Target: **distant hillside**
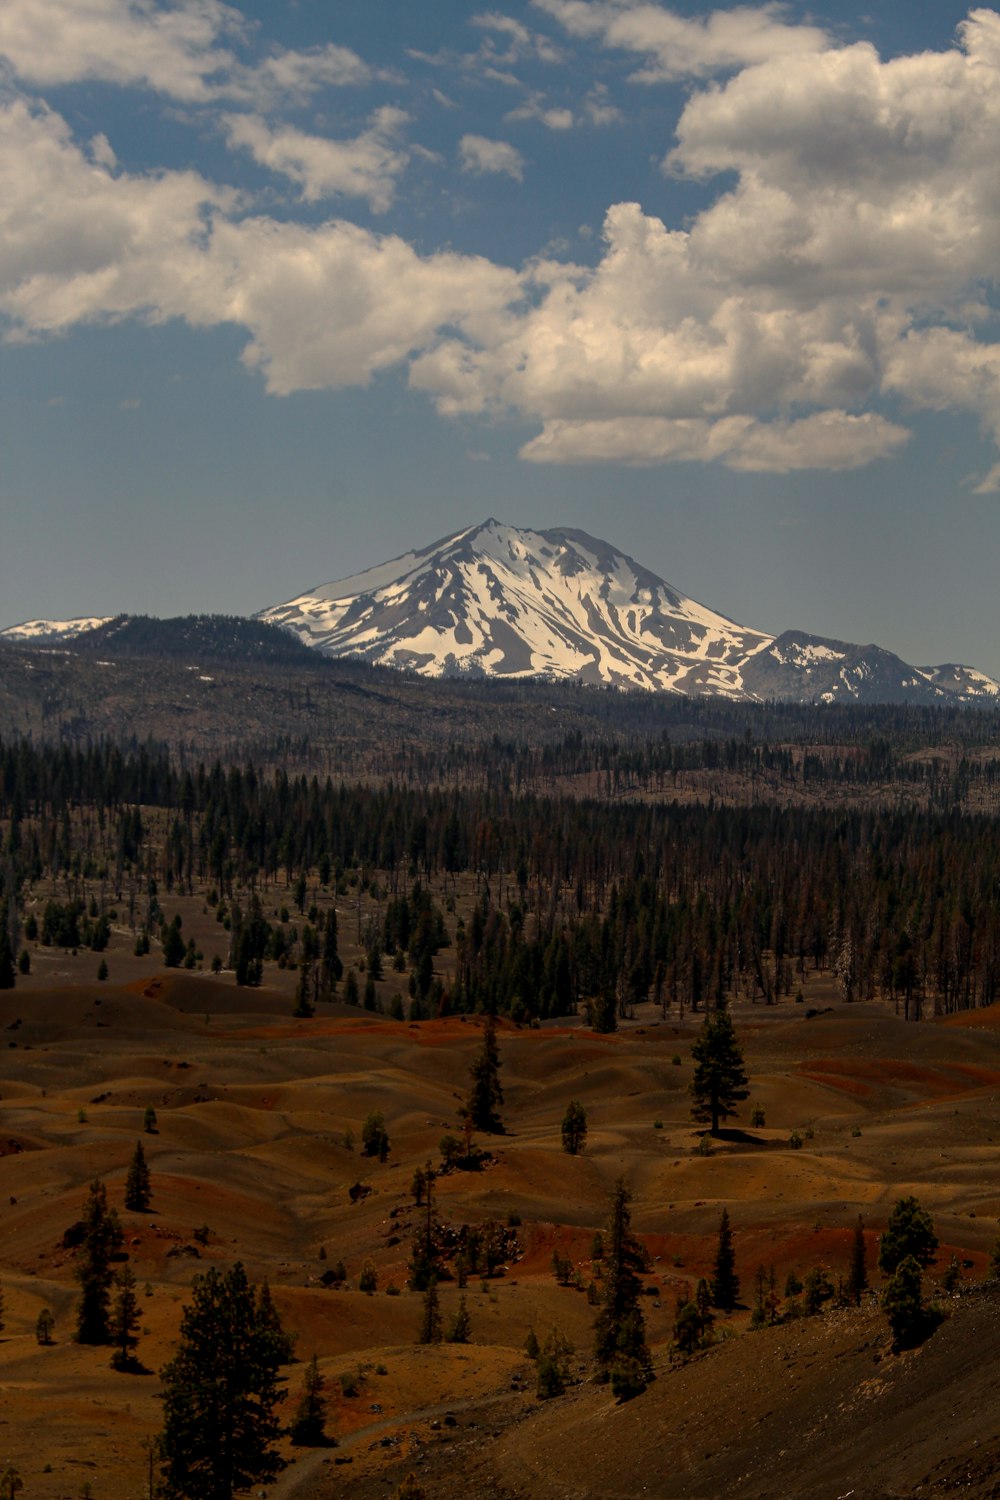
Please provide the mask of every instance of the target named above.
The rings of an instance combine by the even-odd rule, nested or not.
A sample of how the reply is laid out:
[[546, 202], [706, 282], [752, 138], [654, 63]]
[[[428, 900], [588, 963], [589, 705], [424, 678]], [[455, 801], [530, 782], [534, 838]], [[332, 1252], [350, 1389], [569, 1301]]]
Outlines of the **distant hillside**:
[[74, 652], [121, 657], [240, 661], [307, 666], [315, 663], [316, 657], [308, 647], [280, 627], [258, 620], [222, 615], [194, 615], [162, 619], [146, 616], [120, 615], [76, 637], [73, 642]]

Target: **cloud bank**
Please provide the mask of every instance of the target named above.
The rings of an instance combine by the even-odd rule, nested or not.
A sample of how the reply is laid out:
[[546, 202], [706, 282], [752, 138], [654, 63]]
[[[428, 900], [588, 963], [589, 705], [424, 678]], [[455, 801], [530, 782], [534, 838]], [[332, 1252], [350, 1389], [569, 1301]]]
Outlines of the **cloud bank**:
[[[0, 312], [8, 341], [64, 334], [83, 324], [129, 317], [245, 328], [245, 359], [275, 395], [358, 384], [396, 367], [446, 415], [515, 416], [539, 429], [521, 451], [529, 462], [720, 462], [738, 470], [850, 469], [896, 453], [907, 438], [906, 414], [921, 410], [971, 412], [1000, 446], [1000, 355], [994, 299], [1000, 255], [1000, 15], [974, 8], [949, 49], [885, 60], [867, 43], [837, 44], [818, 26], [792, 24], [775, 5], [686, 18], [658, 5], [591, 0], [535, 0], [535, 7], [575, 43], [636, 57], [643, 88], [682, 76], [694, 81], [661, 164], [665, 175], [705, 183], [709, 201], [688, 223], [674, 227], [633, 201], [609, 206], [598, 261], [586, 267], [544, 257], [515, 268], [458, 251], [419, 252], [403, 238], [336, 218], [320, 223], [262, 215], [243, 194], [192, 171], [123, 172], [103, 135], [85, 143], [35, 90], [93, 77], [210, 108], [230, 147], [291, 184], [302, 202], [358, 197], [380, 214], [391, 208], [410, 156], [401, 136], [409, 115], [384, 104], [358, 133], [338, 141], [272, 117], [276, 99], [298, 90], [371, 81], [373, 71], [347, 48], [271, 53], [246, 62], [247, 25], [237, 10], [212, 0], [165, 6], [110, 0], [9, 0], [0, 15], [0, 48], [15, 79], [0, 110]], [[513, 144], [466, 132], [454, 146], [464, 173], [525, 179], [526, 161]], [[560, 50], [496, 11], [472, 23], [503, 42], [506, 57], [558, 62]], [[976, 482], [982, 492], [1000, 489], [1000, 463]], [[588, 79], [583, 94], [618, 113]], [[530, 99], [519, 116], [541, 117]]]

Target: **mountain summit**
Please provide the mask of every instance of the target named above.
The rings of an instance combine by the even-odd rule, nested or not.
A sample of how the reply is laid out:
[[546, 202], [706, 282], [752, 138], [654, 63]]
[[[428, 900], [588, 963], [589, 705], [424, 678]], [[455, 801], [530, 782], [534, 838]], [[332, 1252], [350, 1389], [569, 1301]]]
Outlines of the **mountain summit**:
[[569, 678], [592, 684], [742, 696], [741, 665], [772, 640], [690, 600], [624, 554], [579, 530], [521, 530], [490, 520], [350, 578], [317, 587], [287, 603], [264, 610], [259, 617], [284, 626], [326, 654], [359, 656], [370, 662], [413, 669], [425, 675]]
[[747, 628], [691, 599], [607, 543], [576, 529], [529, 530], [489, 520], [357, 575], [316, 587], [285, 603], [261, 611], [258, 618], [281, 625], [323, 653], [408, 669], [430, 676], [541, 677], [594, 684], [742, 698], [804, 701], [955, 702], [997, 698], [1000, 687], [982, 673], [960, 666], [914, 668], [879, 646], [861, 647], [793, 631], [775, 637]]

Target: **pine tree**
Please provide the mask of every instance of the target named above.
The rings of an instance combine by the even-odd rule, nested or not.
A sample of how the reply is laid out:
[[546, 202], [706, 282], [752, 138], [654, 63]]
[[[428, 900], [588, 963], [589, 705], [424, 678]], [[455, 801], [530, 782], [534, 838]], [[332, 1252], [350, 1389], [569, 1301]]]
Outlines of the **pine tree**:
[[600, 1379], [612, 1377], [616, 1368], [626, 1377], [631, 1387], [638, 1381], [640, 1390], [652, 1377], [652, 1363], [645, 1336], [645, 1325], [639, 1302], [641, 1287], [638, 1273], [646, 1268], [646, 1253], [631, 1232], [630, 1193], [622, 1177], [615, 1184], [611, 1214], [606, 1235], [602, 1303], [595, 1322], [595, 1351]]
[[735, 1256], [733, 1242], [733, 1234], [728, 1213], [728, 1209], [724, 1208], [719, 1223], [718, 1240], [710, 1286], [713, 1305], [723, 1311], [730, 1312], [735, 1308], [739, 1296], [740, 1284], [735, 1268]]
[[313, 967], [312, 960], [303, 960], [296, 988], [296, 998], [293, 1010], [293, 1016], [297, 1018], [311, 1018], [315, 1013], [315, 1008], [312, 1002], [312, 979]]
[[695, 1069], [690, 1089], [693, 1098], [692, 1113], [697, 1122], [710, 1122], [711, 1135], [718, 1136], [720, 1120], [735, 1115], [734, 1104], [749, 1097], [748, 1078], [743, 1066], [743, 1057], [728, 1011], [720, 1007], [706, 1014], [700, 1035], [692, 1047]]
[[435, 1237], [436, 1218], [434, 1210], [434, 1194], [435, 1174], [428, 1160], [423, 1174], [424, 1212], [420, 1223], [414, 1233], [413, 1244], [408, 1269], [408, 1282], [412, 1291], [425, 1291], [433, 1280], [437, 1279], [439, 1255]]
[[127, 1174], [125, 1188], [125, 1208], [131, 1211], [146, 1212], [149, 1208], [151, 1197], [151, 1187], [150, 1172], [141, 1142], [137, 1141]]
[[134, 1351], [138, 1342], [137, 1331], [141, 1309], [136, 1296], [136, 1279], [130, 1267], [126, 1264], [114, 1279], [116, 1290], [109, 1326], [109, 1337], [115, 1348], [111, 1363], [115, 1369], [123, 1371], [136, 1366]]
[[377, 1158], [384, 1163], [389, 1153], [390, 1143], [382, 1111], [371, 1111], [366, 1117], [362, 1126], [362, 1143], [364, 1155]]
[[883, 1275], [890, 1277], [907, 1257], [913, 1257], [921, 1269], [926, 1269], [935, 1257], [938, 1241], [930, 1214], [921, 1207], [916, 1197], [911, 1195], [897, 1201], [890, 1216], [886, 1230], [879, 1238], [878, 1266]]
[[439, 1297], [436, 1278], [432, 1278], [423, 1294], [421, 1320], [418, 1336], [418, 1344], [432, 1344], [442, 1342], [442, 1328]]
[[9, 932], [9, 919], [8, 904], [4, 901], [0, 906], [0, 990], [8, 990], [15, 988], [16, 978], [13, 950]]
[[54, 1327], [54, 1316], [48, 1308], [43, 1308], [38, 1314], [35, 1331], [37, 1343], [42, 1346], [49, 1346], [52, 1342], [52, 1334]]
[[335, 908], [331, 907], [326, 914], [320, 976], [321, 995], [324, 1000], [333, 1000], [338, 982], [343, 974], [343, 964], [338, 953], [337, 917]]
[[281, 1363], [288, 1363], [294, 1359], [296, 1336], [286, 1331], [272, 1297], [269, 1282], [266, 1278], [261, 1287], [258, 1302], [258, 1322], [261, 1330], [268, 1332], [273, 1339], [275, 1347], [281, 1358]]
[[222, 1276], [215, 1268], [193, 1282], [191, 1303], [183, 1312], [178, 1353], [163, 1371], [164, 1425], [160, 1440], [163, 1463], [162, 1475], [166, 1496], [191, 1500], [231, 1500], [234, 1491], [273, 1480], [284, 1465], [276, 1445], [282, 1429], [275, 1410], [284, 1397], [277, 1381], [285, 1350], [272, 1321], [262, 1321], [256, 1288], [249, 1283], [241, 1263]]
[[568, 1106], [564, 1115], [561, 1128], [563, 1149], [569, 1154], [578, 1154], [584, 1147], [588, 1128], [586, 1111], [578, 1101], [572, 1100]]
[[314, 1353], [305, 1370], [302, 1390], [290, 1430], [291, 1442], [297, 1446], [316, 1447], [329, 1445], [329, 1440], [325, 1432], [326, 1404], [323, 1395], [325, 1380], [318, 1367], [317, 1357]]
[[86, 1344], [103, 1344], [108, 1342], [110, 1290], [113, 1278], [112, 1259], [122, 1244], [123, 1234], [116, 1212], [107, 1206], [106, 1187], [100, 1179], [95, 1179], [90, 1186], [83, 1219], [83, 1238], [76, 1260], [76, 1276], [81, 1285], [81, 1295], [77, 1310], [76, 1342]]
[[466, 1298], [462, 1296], [448, 1332], [448, 1342], [456, 1344], [468, 1344], [471, 1334], [471, 1321], [466, 1304]]
[[901, 1348], [907, 1347], [918, 1341], [926, 1324], [926, 1314], [922, 1298], [922, 1277], [920, 1264], [915, 1256], [907, 1255], [900, 1262], [882, 1291], [881, 1304], [889, 1322], [895, 1344]]
[[503, 1124], [498, 1111], [503, 1102], [503, 1093], [499, 1078], [499, 1053], [496, 1030], [496, 1018], [492, 1015], [486, 1015], [481, 1048], [471, 1070], [472, 1082], [467, 1107], [467, 1112], [473, 1128], [489, 1133], [503, 1133]]
[[847, 1282], [847, 1291], [857, 1307], [860, 1305], [862, 1295], [868, 1286], [866, 1250], [863, 1227], [863, 1217], [859, 1214], [852, 1235], [852, 1243]]

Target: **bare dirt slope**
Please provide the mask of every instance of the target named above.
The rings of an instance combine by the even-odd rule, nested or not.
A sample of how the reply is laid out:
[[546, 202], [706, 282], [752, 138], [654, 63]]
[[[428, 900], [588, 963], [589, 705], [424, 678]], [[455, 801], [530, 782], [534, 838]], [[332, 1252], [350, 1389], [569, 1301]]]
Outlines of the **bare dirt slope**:
[[[707, 1155], [689, 1115], [690, 1048], [699, 1020], [662, 1020], [654, 1011], [610, 1038], [570, 1025], [499, 1032], [507, 1134], [480, 1142], [494, 1153], [484, 1170], [440, 1176], [437, 1206], [446, 1224], [500, 1222], [517, 1235], [500, 1275], [466, 1288], [473, 1343], [424, 1349], [415, 1344], [421, 1299], [405, 1289], [407, 1257], [417, 1220], [410, 1180], [456, 1126], [482, 1029], [462, 1018], [411, 1025], [336, 1006], [305, 1022], [290, 1019], [287, 994], [238, 992], [228, 981], [150, 970], [127, 987], [81, 985], [0, 995], [0, 1276], [7, 1310], [0, 1338], [0, 1443], [38, 1500], [75, 1496], [86, 1478], [101, 1500], [145, 1494], [144, 1442], [159, 1428], [158, 1371], [170, 1356], [193, 1276], [241, 1258], [255, 1279], [268, 1278], [303, 1361], [318, 1353], [339, 1448], [295, 1455], [278, 1499], [387, 1495], [408, 1466], [426, 1474], [428, 1496], [795, 1496], [1000, 1494], [996, 1421], [1000, 1356], [994, 1295], [959, 1296], [951, 1316], [921, 1350], [894, 1357], [878, 1312], [845, 1310], [748, 1334], [748, 1306], [720, 1324], [727, 1337], [685, 1365], [670, 1363], [674, 1301], [710, 1269], [721, 1207], [731, 1212], [745, 1305], [759, 1265], [774, 1266], [778, 1284], [821, 1263], [834, 1280], [846, 1270], [852, 1224], [863, 1213], [874, 1281], [875, 1238], [899, 1195], [913, 1191], [936, 1216], [940, 1270], [957, 1254], [966, 1284], [982, 1277], [997, 1232], [1000, 1028], [989, 1011], [959, 1023], [907, 1025], [878, 1008], [838, 1006], [810, 1019], [794, 1004], [735, 1013], [752, 1081], [752, 1099]], [[626, 1407], [587, 1380], [594, 1310], [583, 1291], [555, 1283], [552, 1250], [569, 1255], [584, 1287], [591, 1278], [591, 1244], [621, 1173], [634, 1190], [633, 1221], [651, 1255], [644, 1308], [659, 1379]], [[98, 1174], [120, 1212], [142, 1297], [141, 1376], [112, 1372], [106, 1351], [73, 1344], [74, 1260], [63, 1239]], [[575, 1344], [579, 1384], [558, 1402], [537, 1403], [524, 1336], [556, 1327]], [[140, 1137], [152, 1168], [152, 1211], [123, 1211], [124, 1173]], [[583, 1101], [590, 1125], [586, 1151], [574, 1159], [562, 1152], [559, 1124], [570, 1099]], [[360, 1155], [361, 1124], [370, 1109], [383, 1111], [392, 1146], [384, 1165]], [[55, 1314], [55, 1344], [38, 1346], [34, 1326], [43, 1306]], [[366, 1257], [378, 1271], [374, 1296], [356, 1290]], [[343, 1258], [349, 1282], [333, 1290], [321, 1278]], [[446, 1325], [460, 1297], [453, 1281], [441, 1290]], [[767, 1125], [750, 1130], [749, 1103], [763, 1106]], [[146, 1106], [156, 1109], [157, 1133], [142, 1133]], [[293, 1399], [301, 1382], [302, 1363], [287, 1370]], [[352, 1377], [358, 1394], [343, 1394], [340, 1376]]]

